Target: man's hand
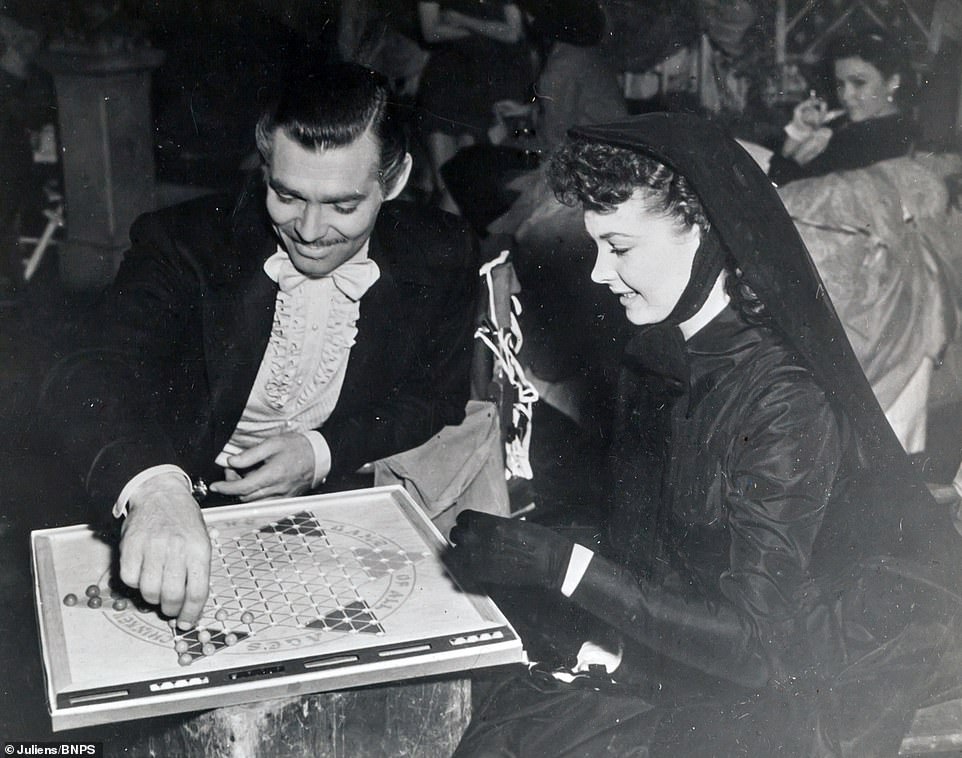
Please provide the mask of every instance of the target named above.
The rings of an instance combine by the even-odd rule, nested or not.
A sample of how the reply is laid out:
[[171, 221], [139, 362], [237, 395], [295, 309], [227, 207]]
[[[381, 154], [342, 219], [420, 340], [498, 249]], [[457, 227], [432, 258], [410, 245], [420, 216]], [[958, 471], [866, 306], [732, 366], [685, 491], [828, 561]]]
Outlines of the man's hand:
[[527, 522], [500, 517], [471, 510], [460, 512], [450, 535], [452, 546], [447, 556], [456, 571], [460, 570], [477, 581], [505, 585], [541, 586], [550, 589], [559, 589], [563, 582], [574, 543], [548, 528]]
[[120, 548], [120, 578], [127, 586], [138, 589], [146, 602], [159, 605], [165, 615], [177, 618], [180, 629], [191, 628], [200, 617], [208, 595], [211, 547], [206, 527], [199, 507], [182, 478], [176, 475], [161, 474], [145, 482], [135, 492], [128, 505], [128, 514], [122, 529]]
[[210, 487], [211, 491], [230, 496], [235, 496], [244, 501], [251, 501], [262, 498], [303, 494], [312, 486], [315, 473], [314, 469], [315, 463], [313, 447], [306, 437], [299, 433], [288, 433], [271, 438], [227, 460], [230, 466], [225, 481], [213, 483]]

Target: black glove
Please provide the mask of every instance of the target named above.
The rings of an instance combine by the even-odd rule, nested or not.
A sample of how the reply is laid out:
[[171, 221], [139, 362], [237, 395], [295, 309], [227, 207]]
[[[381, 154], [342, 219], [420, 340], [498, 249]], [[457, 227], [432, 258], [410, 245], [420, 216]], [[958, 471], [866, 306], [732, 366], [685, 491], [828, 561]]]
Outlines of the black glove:
[[449, 536], [453, 546], [447, 555], [454, 569], [477, 581], [494, 584], [521, 586], [537, 586], [557, 590], [563, 583], [574, 542], [545, 527], [523, 521], [509, 519], [469, 510], [460, 513]]

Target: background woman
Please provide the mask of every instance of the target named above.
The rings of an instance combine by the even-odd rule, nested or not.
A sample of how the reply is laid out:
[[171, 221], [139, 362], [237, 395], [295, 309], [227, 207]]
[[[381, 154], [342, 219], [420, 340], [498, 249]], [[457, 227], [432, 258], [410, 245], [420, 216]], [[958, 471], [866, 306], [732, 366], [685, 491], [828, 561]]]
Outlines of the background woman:
[[825, 101], [814, 95], [796, 106], [792, 120], [785, 129], [786, 138], [779, 152], [772, 156], [768, 173], [777, 186], [797, 179], [868, 166], [878, 161], [905, 155], [911, 150], [918, 131], [917, 126], [904, 107], [913, 88], [913, 77], [905, 52], [896, 41], [876, 32], [865, 33], [837, 38], [828, 50], [827, 61], [833, 68], [840, 110], [829, 110]]
[[958, 649], [960, 538], [914, 474], [875, 401], [798, 234], [770, 182], [745, 151], [708, 123], [680, 114], [654, 114], [613, 124], [579, 128], [552, 163], [551, 176], [561, 198], [582, 203], [586, 227], [598, 248], [592, 278], [615, 294], [635, 332], [624, 356], [610, 460], [610, 500], [604, 539], [576, 544], [560, 532], [535, 524], [465, 511], [451, 535], [454, 569], [495, 589], [529, 587], [527, 599], [509, 606], [532, 658], [552, 655], [578, 687], [559, 682], [540, 666], [497, 685], [477, 711], [457, 755], [895, 755], [914, 708], [937, 687], [943, 653]]
[[431, 54], [422, 74], [418, 94], [420, 129], [426, 136], [436, 184], [442, 207], [456, 212], [457, 208], [444, 186], [439, 168], [461, 148], [484, 139], [488, 130], [494, 123], [493, 104], [504, 99], [525, 100], [534, 76], [531, 51], [525, 40], [523, 16], [518, 6], [508, 0], [422, 0], [417, 3], [422, 36], [431, 47]]

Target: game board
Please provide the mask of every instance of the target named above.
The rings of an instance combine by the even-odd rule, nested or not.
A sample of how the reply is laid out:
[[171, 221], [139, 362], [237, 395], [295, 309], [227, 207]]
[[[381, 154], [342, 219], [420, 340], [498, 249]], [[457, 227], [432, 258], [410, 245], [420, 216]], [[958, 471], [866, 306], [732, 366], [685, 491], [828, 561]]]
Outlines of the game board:
[[204, 512], [212, 544], [210, 595], [198, 626], [185, 633], [116, 579], [116, 548], [86, 526], [42, 530], [32, 533], [34, 578], [49, 706], [54, 730], [257, 700], [267, 697], [337, 689], [522, 660], [519, 638], [488, 597], [464, 592], [438, 559], [445, 541], [401, 487], [386, 487], [209, 509]]

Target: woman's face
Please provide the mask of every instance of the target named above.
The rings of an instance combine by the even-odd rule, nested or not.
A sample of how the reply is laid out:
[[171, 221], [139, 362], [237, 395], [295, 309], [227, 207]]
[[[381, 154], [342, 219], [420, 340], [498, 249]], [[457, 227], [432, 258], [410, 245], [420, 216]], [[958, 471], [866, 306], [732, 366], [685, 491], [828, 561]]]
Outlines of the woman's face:
[[695, 253], [699, 245], [700, 231], [697, 225], [687, 230], [681, 228], [676, 220], [649, 209], [645, 194], [638, 191], [611, 212], [585, 211], [584, 217], [586, 229], [597, 246], [597, 258], [591, 273], [593, 282], [606, 285], [619, 299], [630, 322], [637, 325], [654, 324], [666, 319], [679, 300], [690, 279]]
[[834, 65], [838, 96], [851, 121], [857, 122], [897, 113], [898, 108], [894, 101], [894, 96], [899, 84], [900, 77], [897, 73], [887, 79], [874, 65], [858, 57], [837, 59]]

